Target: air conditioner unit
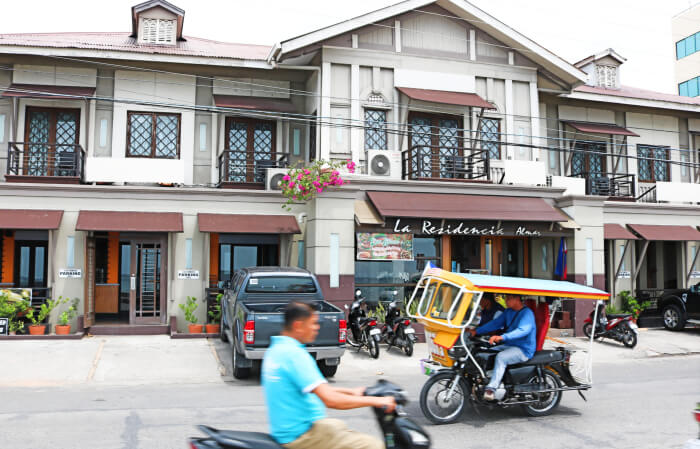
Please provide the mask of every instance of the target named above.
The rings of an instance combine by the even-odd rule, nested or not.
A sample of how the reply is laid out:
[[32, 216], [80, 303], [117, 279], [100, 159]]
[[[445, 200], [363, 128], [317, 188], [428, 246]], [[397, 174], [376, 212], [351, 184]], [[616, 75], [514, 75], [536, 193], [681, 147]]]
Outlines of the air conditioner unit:
[[284, 176], [288, 174], [288, 169], [284, 168], [267, 168], [266, 171], [266, 175], [265, 184], [266, 190], [281, 190], [279, 184]]
[[367, 150], [365, 154], [365, 162], [367, 169], [367, 174], [371, 176], [383, 176], [395, 179], [402, 179], [401, 160], [401, 152], [382, 150]]

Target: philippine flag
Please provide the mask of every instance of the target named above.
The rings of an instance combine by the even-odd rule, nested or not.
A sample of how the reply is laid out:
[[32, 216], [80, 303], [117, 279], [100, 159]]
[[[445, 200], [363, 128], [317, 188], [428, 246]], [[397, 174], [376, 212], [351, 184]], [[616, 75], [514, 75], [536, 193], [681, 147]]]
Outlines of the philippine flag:
[[556, 265], [554, 274], [564, 281], [567, 277], [567, 251], [566, 240], [563, 236], [560, 241], [560, 246]]

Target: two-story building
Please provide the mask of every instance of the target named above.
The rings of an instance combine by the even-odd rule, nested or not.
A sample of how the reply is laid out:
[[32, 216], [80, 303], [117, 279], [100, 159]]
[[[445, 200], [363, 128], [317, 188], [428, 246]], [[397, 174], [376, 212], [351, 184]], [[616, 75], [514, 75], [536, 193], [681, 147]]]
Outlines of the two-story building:
[[[620, 84], [623, 57], [610, 49], [572, 65], [466, 1], [410, 0], [266, 47], [215, 42], [183, 35], [184, 11], [162, 0], [151, 0], [131, 8], [131, 33], [79, 33], [0, 35], [0, 166], [6, 177], [0, 185], [0, 227], [3, 231], [0, 286], [31, 287], [36, 299], [57, 295], [80, 297], [91, 332], [162, 332], [187, 296], [201, 297], [241, 266], [281, 264], [306, 267], [317, 275], [329, 300], [350, 301], [354, 287], [363, 288], [370, 299], [409, 295], [419, 272], [429, 261], [450, 270], [545, 278], [560, 278], [554, 267], [563, 241], [568, 248], [567, 278], [614, 292], [668, 288], [697, 282], [700, 215], [700, 100], [630, 88]], [[318, 159], [358, 161], [361, 170], [346, 176], [351, 183], [285, 211], [276, 184], [289, 165]], [[582, 303], [575, 316], [580, 322], [591, 305]]]

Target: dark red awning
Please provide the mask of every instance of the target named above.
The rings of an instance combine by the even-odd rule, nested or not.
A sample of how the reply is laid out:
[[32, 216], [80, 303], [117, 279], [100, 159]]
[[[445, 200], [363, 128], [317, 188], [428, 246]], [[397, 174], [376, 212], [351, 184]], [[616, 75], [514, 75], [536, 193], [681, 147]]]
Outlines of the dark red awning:
[[557, 222], [569, 220], [563, 214], [541, 198], [527, 197], [514, 197], [479, 195], [443, 194], [423, 193], [379, 192], [367, 192], [370, 200], [380, 214], [384, 217], [437, 218], [463, 220], [488, 220]]
[[76, 230], [87, 231], [107, 231], [130, 232], [183, 232], [183, 218], [181, 213], [113, 211], [80, 211], [76, 226]]
[[475, 93], [466, 93], [446, 91], [424, 89], [401, 87], [397, 87], [398, 90], [410, 98], [417, 100], [439, 103], [472, 107], [478, 107], [488, 109], [495, 109], [495, 107]]
[[604, 224], [604, 239], [613, 240], [638, 240], [639, 238], [620, 224]]
[[264, 215], [242, 214], [214, 214], [198, 213], [199, 232], [204, 232], [266, 234], [297, 234], [302, 233], [294, 216], [288, 215]]
[[2, 94], [2, 97], [42, 98], [66, 98], [73, 99], [94, 97], [96, 89], [92, 87], [66, 86], [54, 86], [26, 84], [16, 84], [12, 83]]
[[691, 226], [673, 225], [649, 225], [627, 224], [631, 229], [642, 237], [643, 239], [653, 241], [700, 241], [700, 231]]
[[615, 125], [584, 122], [566, 121], [566, 123], [575, 129], [581, 132], [589, 133], [610, 134], [615, 135], [634, 136], [638, 137], [639, 135], [623, 127]]
[[296, 113], [297, 109], [291, 101], [278, 99], [243, 96], [214, 95], [214, 102], [217, 107], [266, 111], [275, 112], [292, 113]]
[[58, 228], [62, 218], [63, 210], [14, 210], [0, 209], [0, 229], [35, 230], [49, 230]]

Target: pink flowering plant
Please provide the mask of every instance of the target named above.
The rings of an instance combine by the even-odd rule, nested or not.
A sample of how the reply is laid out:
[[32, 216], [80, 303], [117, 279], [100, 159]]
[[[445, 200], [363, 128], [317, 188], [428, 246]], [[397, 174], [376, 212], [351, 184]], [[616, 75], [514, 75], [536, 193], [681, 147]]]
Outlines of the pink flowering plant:
[[281, 207], [291, 211], [290, 205], [297, 202], [307, 202], [325, 190], [332, 188], [336, 188], [348, 183], [348, 181], [342, 178], [340, 170], [344, 168], [350, 173], [354, 173], [356, 164], [351, 160], [336, 162], [330, 162], [322, 160], [316, 160], [309, 166], [297, 166], [290, 168], [288, 172], [279, 184], [282, 190], [282, 195], [287, 199], [285, 204]]

